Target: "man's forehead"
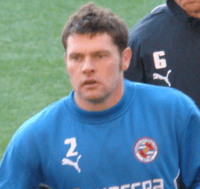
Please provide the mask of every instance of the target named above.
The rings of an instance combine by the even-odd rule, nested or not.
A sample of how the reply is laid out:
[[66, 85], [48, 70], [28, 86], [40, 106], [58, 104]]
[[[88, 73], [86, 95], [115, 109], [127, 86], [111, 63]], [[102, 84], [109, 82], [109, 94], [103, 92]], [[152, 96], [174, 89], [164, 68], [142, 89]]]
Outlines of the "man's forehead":
[[76, 51], [104, 51], [108, 50], [108, 51], [114, 48], [118, 48], [117, 47], [113, 42], [112, 38], [109, 34], [105, 33], [101, 34], [96, 34], [96, 35], [91, 37], [91, 35], [89, 34], [74, 34], [70, 36], [69, 37], [67, 41], [67, 52], [70, 53]]

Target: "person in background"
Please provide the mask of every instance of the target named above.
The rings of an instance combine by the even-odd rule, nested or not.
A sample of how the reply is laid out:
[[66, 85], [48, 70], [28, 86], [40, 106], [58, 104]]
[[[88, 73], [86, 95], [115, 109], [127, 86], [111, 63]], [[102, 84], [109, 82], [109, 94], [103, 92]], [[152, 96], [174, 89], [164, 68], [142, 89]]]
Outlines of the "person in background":
[[180, 174], [187, 188], [200, 188], [200, 153], [199, 149], [200, 139], [200, 113], [196, 105], [189, 97], [177, 90], [173, 89], [131, 82], [124, 79], [124, 71], [128, 68], [131, 57], [131, 50], [128, 46], [128, 27], [118, 16], [103, 8], [97, 7], [92, 3], [88, 3], [71, 16], [63, 29], [62, 40], [65, 51], [64, 59], [73, 90], [68, 96], [52, 104], [24, 123], [13, 136], [7, 148], [0, 165], [0, 189], [27, 189], [34, 188], [73, 189], [77, 188], [84, 189], [135, 189], [139, 188], [148, 189], [177, 188], [177, 179]]
[[157, 7], [147, 16], [136, 24], [129, 32], [129, 45], [131, 48], [133, 53], [130, 65], [128, 69], [124, 74], [125, 78], [134, 81], [157, 85], [172, 87], [182, 91], [191, 97], [200, 109], [200, 0], [167, 0], [166, 3]]

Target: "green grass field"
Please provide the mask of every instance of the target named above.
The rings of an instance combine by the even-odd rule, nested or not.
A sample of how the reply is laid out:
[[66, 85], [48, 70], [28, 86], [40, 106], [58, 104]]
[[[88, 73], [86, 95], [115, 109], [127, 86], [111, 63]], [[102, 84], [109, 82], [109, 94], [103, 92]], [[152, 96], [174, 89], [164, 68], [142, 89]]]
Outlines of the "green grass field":
[[[63, 27], [70, 15], [82, 5], [89, 1], [83, 0], [55, 0], [20, 0], [16, 1], [12, 0], [1, 0], [0, 3], [0, 160], [12, 136], [17, 129], [23, 122], [48, 105], [57, 100], [69, 94], [72, 89], [67, 75], [65, 71], [65, 67], [63, 55], [64, 51], [61, 41], [61, 33]], [[117, 13], [128, 25], [129, 29], [152, 10], [156, 6], [165, 2], [164, 0], [128, 0], [124, 1], [106, 0], [94, 0], [93, 2], [97, 5], [110, 8], [112, 12]]]

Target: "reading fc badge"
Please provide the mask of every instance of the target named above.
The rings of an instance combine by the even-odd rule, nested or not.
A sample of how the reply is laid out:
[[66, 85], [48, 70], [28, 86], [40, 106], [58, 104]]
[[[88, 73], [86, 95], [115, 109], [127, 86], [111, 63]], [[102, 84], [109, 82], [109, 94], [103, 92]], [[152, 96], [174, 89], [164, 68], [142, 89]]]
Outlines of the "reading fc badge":
[[145, 163], [149, 163], [155, 160], [157, 156], [158, 152], [158, 147], [156, 142], [152, 139], [148, 137], [143, 137], [136, 141], [135, 145], [134, 146], [134, 153], [137, 159], [142, 162]]

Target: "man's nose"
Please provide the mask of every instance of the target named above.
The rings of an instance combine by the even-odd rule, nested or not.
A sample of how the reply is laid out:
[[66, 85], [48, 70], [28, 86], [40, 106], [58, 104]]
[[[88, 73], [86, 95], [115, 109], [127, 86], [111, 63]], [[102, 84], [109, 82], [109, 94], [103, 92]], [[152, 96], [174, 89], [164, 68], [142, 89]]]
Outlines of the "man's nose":
[[95, 64], [93, 60], [91, 59], [93, 58], [87, 57], [89, 58], [85, 58], [82, 69], [83, 73], [91, 73], [95, 72]]

